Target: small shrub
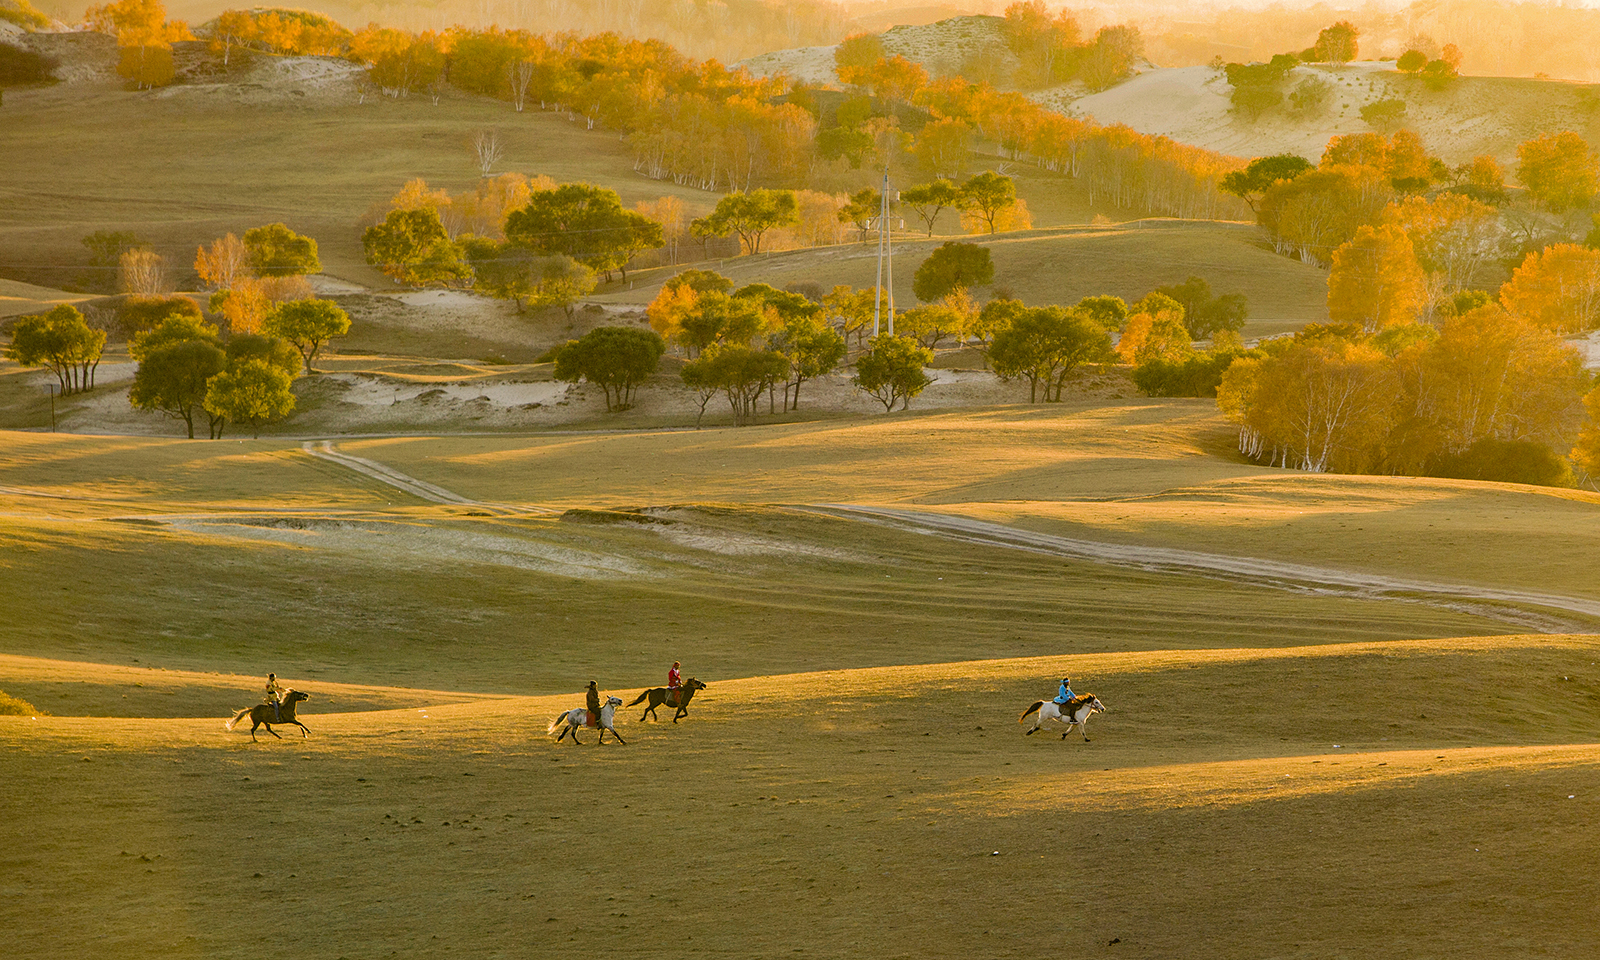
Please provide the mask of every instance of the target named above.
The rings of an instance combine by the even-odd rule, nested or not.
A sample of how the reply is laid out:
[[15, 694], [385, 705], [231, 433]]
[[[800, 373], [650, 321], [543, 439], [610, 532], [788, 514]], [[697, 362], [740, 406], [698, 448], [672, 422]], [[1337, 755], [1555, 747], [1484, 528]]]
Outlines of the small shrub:
[[0, 716], [38, 716], [47, 714], [26, 701], [9, 695], [0, 690]]
[[1148, 396], [1173, 397], [1215, 397], [1224, 374], [1233, 361], [1244, 354], [1233, 350], [1214, 353], [1198, 354], [1181, 361], [1174, 361], [1155, 356], [1136, 366], [1132, 376], [1136, 386]]

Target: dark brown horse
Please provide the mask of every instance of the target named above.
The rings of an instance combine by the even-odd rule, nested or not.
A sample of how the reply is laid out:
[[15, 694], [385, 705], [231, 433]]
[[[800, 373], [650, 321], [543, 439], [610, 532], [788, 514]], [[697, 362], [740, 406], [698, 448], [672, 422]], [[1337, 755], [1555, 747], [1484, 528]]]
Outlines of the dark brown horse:
[[648, 699], [649, 703], [641, 718], [641, 722], [653, 716], [659, 719], [655, 714], [656, 709], [663, 704], [677, 709], [673, 719], [674, 724], [687, 713], [687, 705], [696, 691], [706, 689], [706, 684], [690, 677], [678, 691], [672, 691], [665, 687], [651, 688], [645, 691], [627, 706], [636, 705]]
[[294, 724], [302, 729], [303, 738], [308, 738], [308, 728], [294, 717], [297, 703], [310, 699], [308, 694], [290, 689], [280, 706], [281, 713], [270, 703], [261, 704], [240, 711], [225, 724], [225, 729], [232, 731], [243, 718], [247, 716], [252, 720], [251, 739], [256, 742], [256, 729], [264, 725], [274, 737], [282, 739], [272, 728], [273, 724]]

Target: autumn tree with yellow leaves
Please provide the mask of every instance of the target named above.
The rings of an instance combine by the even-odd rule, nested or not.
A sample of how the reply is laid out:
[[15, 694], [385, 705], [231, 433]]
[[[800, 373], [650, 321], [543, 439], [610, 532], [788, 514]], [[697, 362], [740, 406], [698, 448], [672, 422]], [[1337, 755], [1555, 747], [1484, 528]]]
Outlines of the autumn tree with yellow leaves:
[[1336, 322], [1356, 323], [1369, 332], [1416, 321], [1424, 303], [1424, 278], [1410, 239], [1398, 226], [1385, 225], [1380, 227], [1360, 226], [1353, 238], [1334, 251], [1328, 279], [1328, 316]]

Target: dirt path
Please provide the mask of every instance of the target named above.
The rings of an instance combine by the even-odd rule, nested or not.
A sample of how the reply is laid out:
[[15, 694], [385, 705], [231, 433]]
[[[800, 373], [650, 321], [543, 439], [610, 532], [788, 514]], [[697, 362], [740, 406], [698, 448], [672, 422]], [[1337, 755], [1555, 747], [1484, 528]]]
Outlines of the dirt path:
[[339, 465], [429, 502], [450, 505], [470, 506], [493, 514], [506, 516], [533, 513], [548, 514], [558, 512], [548, 508], [485, 503], [467, 498], [448, 490], [402, 473], [380, 462], [340, 452], [331, 440], [305, 441], [302, 447], [308, 454]]
[[[806, 508], [855, 517], [953, 540], [1141, 569], [1154, 572], [1188, 574], [1295, 591], [1419, 603], [1461, 611], [1547, 633], [1593, 632], [1600, 617], [1600, 601], [1559, 595], [1398, 578], [1276, 561], [1168, 548], [1108, 543], [1035, 532], [966, 517], [882, 507], [841, 504], [829, 504]], [[1581, 615], [1575, 618], [1552, 615], [1554, 610]]]

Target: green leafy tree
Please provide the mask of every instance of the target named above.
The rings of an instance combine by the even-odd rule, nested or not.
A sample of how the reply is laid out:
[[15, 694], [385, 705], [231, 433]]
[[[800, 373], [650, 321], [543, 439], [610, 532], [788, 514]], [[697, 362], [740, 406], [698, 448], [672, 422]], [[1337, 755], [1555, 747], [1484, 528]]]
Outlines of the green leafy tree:
[[170, 316], [181, 315], [199, 320], [203, 315], [200, 306], [187, 296], [158, 297], [143, 297], [129, 296], [116, 309], [117, 323], [121, 330], [130, 336], [153, 328]]
[[[472, 266], [461, 258], [461, 250], [452, 242], [433, 207], [389, 211], [384, 223], [368, 227], [361, 237], [367, 262], [376, 266], [388, 276], [416, 286], [431, 285], [457, 286], [470, 282], [473, 276]], [[480, 246], [476, 252], [484, 253]]]
[[738, 235], [747, 254], [759, 254], [762, 239], [766, 233], [775, 227], [798, 223], [798, 207], [795, 193], [790, 190], [758, 189], [747, 193], [735, 192], [721, 198], [712, 213], [701, 219], [707, 233], [717, 236]]
[[1030, 384], [1030, 401], [1059, 402], [1063, 386], [1070, 373], [1082, 363], [1099, 361], [1109, 357], [1111, 349], [1110, 334], [1099, 323], [1080, 312], [1056, 306], [1029, 308], [996, 334], [989, 350], [989, 359], [996, 373], [1002, 380], [1027, 379]]
[[1444, 59], [1437, 59], [1427, 63], [1419, 73], [1426, 86], [1435, 91], [1441, 91], [1448, 88], [1455, 80], [1459, 79], [1459, 75], [1456, 65]]
[[819, 308], [809, 313], [794, 313], [784, 318], [782, 326], [769, 337], [769, 346], [786, 357], [789, 365], [788, 379], [785, 385], [785, 410], [798, 410], [801, 386], [807, 381], [826, 375], [834, 370], [847, 354], [844, 337], [823, 319]]
[[1320, 32], [1314, 48], [1316, 60], [1341, 66], [1358, 58], [1359, 51], [1359, 30], [1348, 21], [1340, 21]]
[[961, 189], [947, 179], [938, 179], [928, 183], [915, 186], [901, 192], [900, 197], [901, 201], [909, 205], [926, 224], [928, 238], [932, 236], [936, 220], [943, 210], [956, 208], [961, 198]]
[[967, 179], [961, 186], [959, 207], [986, 225], [990, 234], [996, 233], [996, 222], [1003, 212], [1016, 205], [1016, 188], [1013, 178], [991, 171], [985, 171]]
[[613, 326], [596, 328], [577, 340], [570, 341], [556, 352], [554, 375], [557, 380], [574, 383], [583, 380], [600, 385], [604, 391], [608, 412], [626, 410], [632, 406], [637, 386], [657, 371], [666, 343], [655, 331]]
[[[137, 408], [159, 412], [185, 423], [188, 438], [194, 439], [196, 413], [203, 410], [202, 405], [207, 393], [209, 380], [226, 369], [226, 353], [213, 339], [186, 339], [161, 344], [146, 353], [139, 364], [129, 396], [131, 403]], [[215, 435], [220, 428], [220, 422], [213, 417], [208, 435]]]
[[537, 277], [532, 290], [526, 298], [527, 305], [537, 309], [560, 307], [570, 318], [573, 314], [575, 304], [583, 297], [593, 292], [597, 284], [596, 272], [584, 264], [564, 255], [546, 257], [536, 270]]
[[1410, 74], [1415, 74], [1421, 71], [1429, 61], [1428, 55], [1419, 50], [1409, 49], [1396, 60], [1396, 67], [1399, 72]]
[[1254, 158], [1243, 171], [1231, 171], [1221, 179], [1221, 189], [1246, 201], [1253, 211], [1267, 189], [1280, 180], [1291, 180], [1312, 169], [1314, 165], [1304, 158], [1292, 153]]
[[791, 360], [782, 353], [741, 343], [724, 342], [710, 345], [695, 359], [684, 365], [681, 376], [686, 385], [702, 395], [701, 413], [710, 395], [720, 391], [728, 399], [736, 425], [747, 423], [757, 415], [756, 404], [762, 394], [784, 380], [789, 374]]
[[209, 379], [202, 403], [205, 410], [211, 417], [213, 438], [220, 439], [225, 425], [229, 421], [250, 427], [258, 438], [261, 426], [281, 421], [294, 410], [295, 397], [292, 391], [292, 374], [271, 362], [251, 358], [238, 363], [229, 363], [226, 368]]
[[319, 299], [289, 301], [279, 305], [267, 314], [263, 322], [263, 332], [282, 338], [295, 346], [302, 356], [306, 375], [313, 372], [312, 363], [320, 350], [331, 337], [344, 335], [350, 328], [350, 319], [347, 313], [332, 301]]
[[132, 232], [99, 230], [81, 238], [81, 242], [90, 252], [90, 268], [82, 275], [81, 280], [86, 288], [105, 291], [114, 290], [122, 255], [128, 251], [150, 249], [150, 244]]
[[609, 277], [613, 270], [620, 271], [625, 281], [627, 263], [640, 251], [664, 245], [664, 235], [660, 224], [638, 212], [624, 209], [616, 191], [579, 182], [533, 193], [527, 206], [513, 212], [507, 217], [504, 229], [507, 240], [522, 244], [539, 253], [568, 256]]
[[971, 289], [988, 285], [994, 280], [994, 266], [989, 248], [971, 243], [951, 241], [941, 245], [919, 266], [914, 275], [913, 290], [918, 299], [926, 303], [934, 302], [959, 289]]
[[482, 237], [467, 237], [460, 242], [462, 257], [471, 268], [473, 275], [473, 289], [494, 298], [516, 301], [520, 312], [526, 298], [532, 294], [537, 281], [537, 270], [541, 258], [530, 249], [519, 244], [501, 243]]
[[319, 273], [321, 269], [316, 241], [309, 237], [297, 234], [281, 222], [247, 230], [242, 239], [249, 253], [251, 268], [256, 276], [287, 276]]
[[69, 304], [61, 304], [42, 315], [24, 317], [18, 320], [12, 330], [12, 341], [3, 354], [24, 366], [40, 366], [48, 368], [56, 375], [62, 396], [93, 389], [96, 370], [107, 338], [104, 331], [90, 328], [79, 310]]
[[856, 227], [859, 241], [864, 242], [881, 211], [881, 197], [877, 190], [870, 187], [849, 195], [849, 202], [839, 210], [837, 215], [840, 222], [850, 224]]
[[1155, 291], [1173, 299], [1183, 307], [1183, 319], [1191, 339], [1204, 341], [1220, 330], [1236, 331], [1242, 328], [1248, 315], [1248, 302], [1242, 294], [1214, 296], [1207, 281], [1197, 276], [1191, 276], [1180, 284], [1158, 287]]
[[1083, 298], [1075, 305], [1074, 309], [1094, 320], [1107, 330], [1121, 330], [1125, 325], [1129, 312], [1129, 307], [1122, 298], [1111, 295], [1097, 295]]
[[932, 352], [910, 337], [882, 334], [872, 340], [868, 351], [857, 359], [854, 383], [884, 405], [886, 412], [892, 411], [897, 403], [902, 410], [934, 380], [925, 373], [925, 366], [932, 362]]
[[245, 333], [232, 335], [225, 344], [225, 351], [230, 369], [249, 362], [260, 362], [281, 370], [292, 379], [301, 370], [302, 360], [298, 350], [283, 338], [266, 334]]
[[692, 353], [702, 352], [714, 343], [747, 344], [769, 328], [769, 314], [764, 304], [757, 299], [733, 297], [719, 292], [710, 291], [699, 295], [681, 317], [675, 339]]
[[201, 340], [221, 345], [218, 327], [207, 323], [197, 315], [175, 313], [168, 316], [154, 326], [133, 336], [128, 345], [130, 356], [136, 361], [142, 362], [148, 354], [159, 348], [175, 343], [192, 340]]

